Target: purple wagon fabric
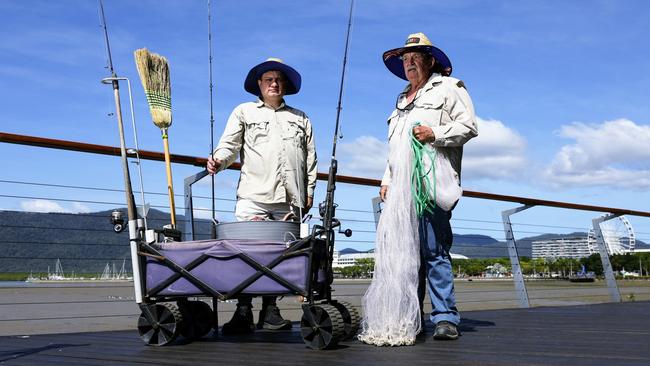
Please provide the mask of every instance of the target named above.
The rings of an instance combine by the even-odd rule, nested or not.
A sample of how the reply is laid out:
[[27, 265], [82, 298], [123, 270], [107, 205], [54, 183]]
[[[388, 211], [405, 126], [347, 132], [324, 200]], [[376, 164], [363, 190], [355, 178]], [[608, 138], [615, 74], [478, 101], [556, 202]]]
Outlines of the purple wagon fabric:
[[[279, 256], [287, 247], [285, 243], [254, 240], [203, 240], [201, 241], [163, 243], [159, 245], [161, 254], [180, 265], [185, 266], [205, 253], [209, 258], [204, 262], [190, 271], [195, 276], [220, 293], [228, 293], [258, 271], [235, 255], [244, 253], [262, 265], [267, 265]], [[295, 286], [304, 290], [308, 276], [308, 254], [288, 258], [275, 265], [271, 270]], [[146, 279], [146, 290], [152, 289], [173, 275], [174, 271], [152, 258], [147, 258]], [[243, 293], [252, 295], [290, 293], [289, 289], [263, 274], [260, 278], [244, 289]], [[199, 295], [204, 293], [184, 278], [180, 278], [160, 292], [159, 295]]]

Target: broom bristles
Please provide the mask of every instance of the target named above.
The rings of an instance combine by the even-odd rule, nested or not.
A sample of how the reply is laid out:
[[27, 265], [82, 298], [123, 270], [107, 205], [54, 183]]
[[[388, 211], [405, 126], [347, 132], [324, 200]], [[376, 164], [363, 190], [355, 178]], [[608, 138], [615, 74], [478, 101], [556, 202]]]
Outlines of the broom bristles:
[[171, 91], [169, 66], [166, 58], [157, 54], [149, 52], [145, 47], [134, 52], [135, 60], [140, 79], [143, 86], [154, 124], [161, 129], [167, 128], [172, 124], [171, 101]]

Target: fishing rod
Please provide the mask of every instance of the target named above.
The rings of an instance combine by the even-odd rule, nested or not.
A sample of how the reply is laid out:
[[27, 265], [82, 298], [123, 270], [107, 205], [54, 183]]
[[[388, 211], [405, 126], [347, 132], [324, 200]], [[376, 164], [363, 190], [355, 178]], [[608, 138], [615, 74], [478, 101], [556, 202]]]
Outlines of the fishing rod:
[[[214, 125], [213, 102], [213, 78], [212, 55], [211, 9], [211, 4], [210, 0], [207, 0], [208, 20], [208, 39], [209, 61], [209, 83], [210, 105], [210, 157], [214, 152]], [[211, 175], [211, 209], [212, 215], [211, 238], [216, 239], [216, 222], [217, 224], [215, 213], [215, 179], [214, 175]]]
[[137, 219], [135, 202], [132, 189], [125, 144], [124, 132], [121, 106], [119, 88], [119, 80], [114, 69], [113, 65], [111, 52], [103, 4], [102, 0], [99, 0], [99, 4], [102, 23], [101, 25], [103, 30], [108, 58], [108, 67], [112, 77], [102, 79], [102, 83], [111, 84], [113, 88], [120, 141], [120, 148], [123, 172], [125, 184], [125, 189], [127, 205], [127, 213], [129, 221]]
[[[337, 111], [333, 142], [331, 161], [328, 174], [328, 181], [326, 197], [325, 201], [319, 205], [319, 212], [322, 218], [326, 236], [325, 235], [326, 246], [329, 250], [329, 260], [332, 261], [334, 249], [334, 233], [333, 229], [340, 226], [340, 222], [334, 217], [337, 205], [334, 201], [334, 195], [336, 187], [336, 177], [338, 166], [336, 155], [336, 148], [340, 130], [340, 118], [343, 90], [347, 60], [354, 2], [354, 0], [351, 0], [349, 14], [341, 79], [337, 107]], [[346, 237], [352, 236], [352, 231], [349, 229], [343, 231], [339, 228], [339, 233], [344, 233]], [[328, 290], [328, 297], [331, 296], [331, 287]]]
[[[136, 158], [135, 162], [138, 167], [138, 172], [141, 198], [142, 202], [141, 212], [139, 213], [143, 220], [145, 231], [147, 228], [147, 213], [148, 209], [146, 205], [146, 201], [144, 191], [141, 163], [139, 152], [139, 147], [137, 130], [136, 126], [131, 84], [129, 79], [125, 77], [118, 77], [114, 69], [112, 61], [111, 50], [108, 35], [104, 10], [102, 0], [99, 1], [101, 20], [101, 26], [103, 30], [108, 59], [107, 62], [108, 63], [107, 67], [110, 71], [111, 77], [102, 79], [102, 83], [107, 84], [111, 84], [119, 89], [119, 81], [126, 81], [129, 95], [129, 99], [131, 119], [134, 139], [135, 149], [130, 149], [126, 150], [127, 153], [134, 154]], [[128, 168], [126, 171], [130, 185], [130, 177]], [[138, 216], [137, 207], [134, 202], [133, 204], [135, 207], [136, 217]], [[121, 106], [117, 109], [119, 109], [121, 120]], [[127, 210], [129, 200], [127, 196]], [[123, 139], [123, 133], [121, 136], [121, 142]]]
[[340, 115], [342, 108], [342, 100], [343, 90], [345, 75], [349, 45], [349, 40], [352, 22], [352, 17], [354, 1], [355, 0], [351, 0], [348, 22], [345, 47], [342, 70], [338, 99], [337, 107], [337, 111], [334, 136], [333, 140], [332, 159], [335, 159], [336, 153], [337, 140], [340, 136]]
[[[99, 0], [99, 4], [101, 20], [108, 57], [108, 66], [111, 76], [101, 80], [102, 83], [112, 85], [114, 94], [116, 113], [120, 142], [120, 152], [125, 188], [130, 246], [130, 250], [134, 280], [135, 299], [138, 304], [142, 302], [142, 294], [143, 282], [140, 276], [140, 265], [138, 253], [139, 228], [142, 226], [137, 216], [136, 206], [132, 188], [127, 156], [120, 97], [119, 88], [119, 80], [126, 80], [129, 88], [129, 94], [131, 102], [131, 110], [133, 126], [135, 132], [135, 123], [131, 93], [130, 83], [128, 79], [123, 77], [118, 77], [113, 66], [112, 58], [103, 4], [102, 0]], [[146, 209], [143, 196], [143, 216]], [[112, 219], [124, 220], [123, 219], [113, 216]]]

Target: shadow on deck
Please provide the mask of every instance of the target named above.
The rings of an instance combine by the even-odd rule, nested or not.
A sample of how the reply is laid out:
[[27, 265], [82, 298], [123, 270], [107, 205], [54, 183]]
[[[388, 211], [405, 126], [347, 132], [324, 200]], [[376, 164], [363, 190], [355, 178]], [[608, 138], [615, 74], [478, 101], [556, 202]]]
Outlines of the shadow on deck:
[[650, 365], [650, 315], [650, 302], [631, 302], [562, 307], [546, 307], [464, 312], [461, 326], [462, 336], [458, 341], [432, 341], [432, 326], [429, 322], [425, 332], [413, 347], [380, 348], [353, 341], [341, 343], [337, 349], [322, 351], [306, 349], [294, 322], [294, 330], [274, 333], [263, 331], [244, 337], [207, 337], [192, 343], [179, 342], [170, 346], [158, 348], [144, 346], [135, 331], [128, 331], [0, 337], [0, 364], [17, 365], [195, 365], [209, 364], [258, 365], [305, 365], [309, 364], [364, 365], [411, 365], [424, 364], [471, 365]]

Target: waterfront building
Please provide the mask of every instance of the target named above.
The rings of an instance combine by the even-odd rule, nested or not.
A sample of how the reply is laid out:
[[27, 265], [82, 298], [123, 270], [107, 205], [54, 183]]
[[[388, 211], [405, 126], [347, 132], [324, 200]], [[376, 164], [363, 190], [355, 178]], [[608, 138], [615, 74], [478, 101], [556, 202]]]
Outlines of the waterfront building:
[[[357, 264], [357, 260], [362, 259], [374, 259], [374, 248], [364, 252], [357, 252], [341, 254], [339, 250], [335, 250], [333, 254], [333, 259], [332, 266], [335, 268], [340, 268], [352, 266]], [[454, 253], [450, 253], [452, 259], [469, 259], [466, 256]]]
[[579, 236], [532, 241], [532, 255], [533, 259], [543, 258], [547, 259], [558, 258], [567, 258], [578, 259], [589, 256], [597, 251], [595, 241], [590, 240], [590, 235], [586, 236]]

